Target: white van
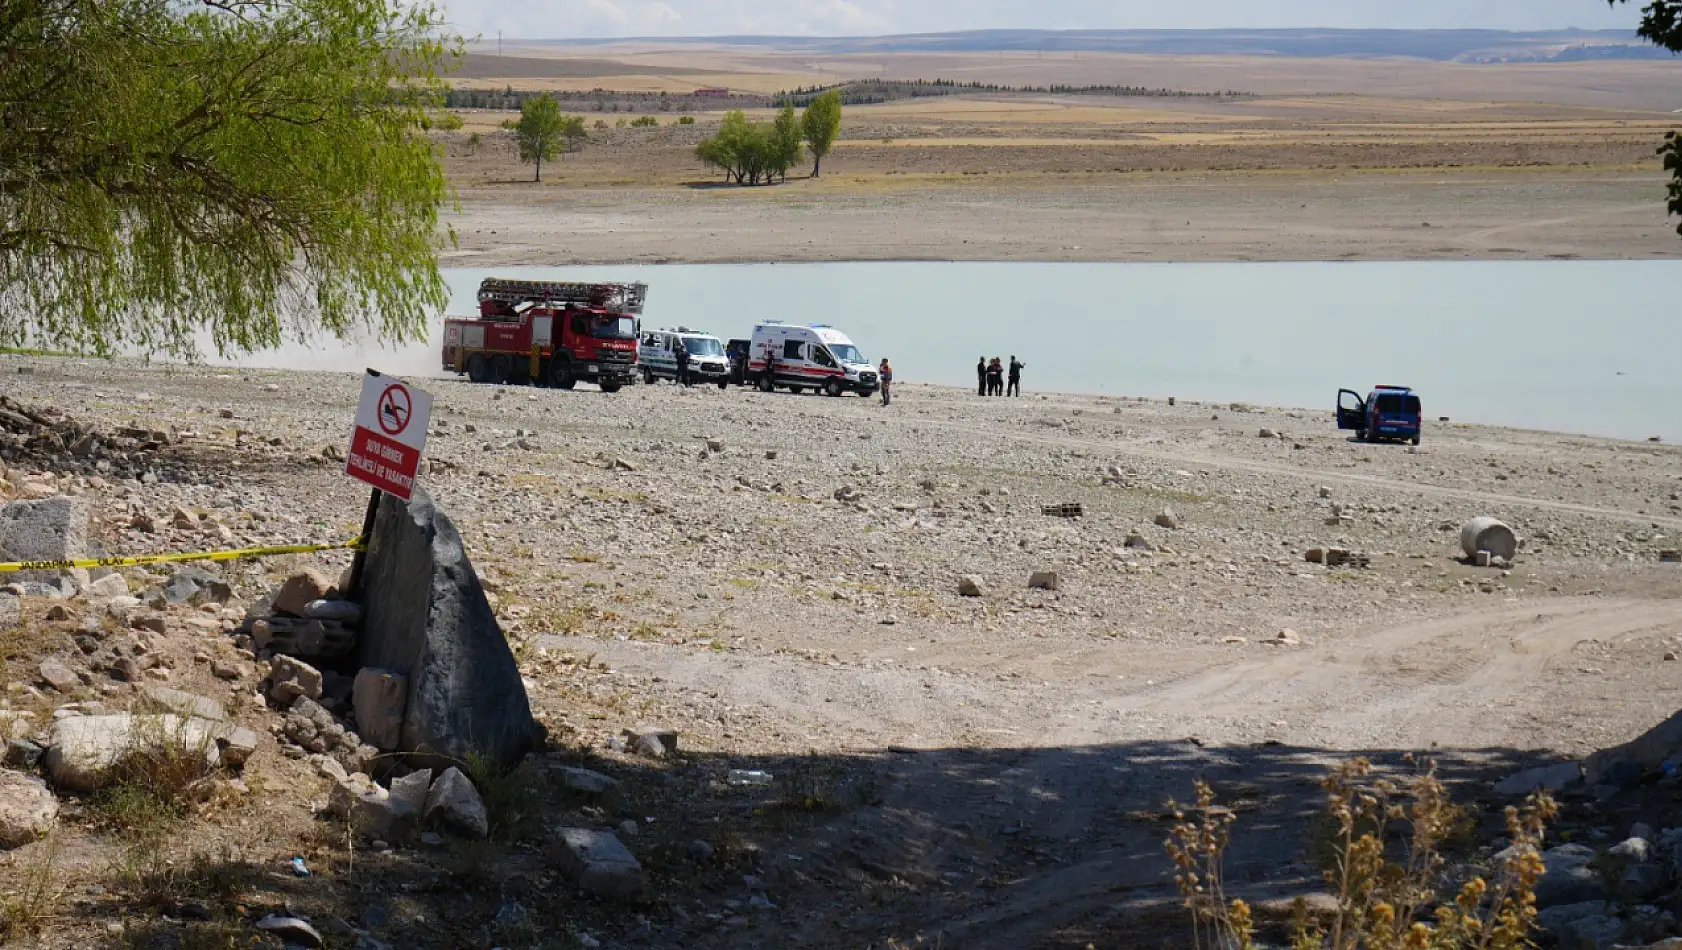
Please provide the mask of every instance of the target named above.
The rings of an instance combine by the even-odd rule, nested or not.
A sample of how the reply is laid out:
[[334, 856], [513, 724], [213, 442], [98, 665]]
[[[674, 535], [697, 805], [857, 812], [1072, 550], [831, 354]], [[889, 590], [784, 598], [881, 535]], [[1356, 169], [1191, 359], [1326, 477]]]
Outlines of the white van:
[[681, 344], [690, 354], [690, 372], [692, 380], [699, 383], [714, 383], [721, 388], [726, 388], [729, 376], [729, 363], [723, 344], [717, 337], [685, 327], [678, 327], [644, 333], [639, 343], [638, 358], [645, 383], [652, 383], [657, 379], [677, 379], [676, 348]]
[[762, 391], [769, 392], [780, 386], [798, 394], [806, 389], [820, 390], [831, 397], [851, 391], [866, 397], [873, 395], [879, 387], [877, 370], [847, 336], [834, 328], [821, 324], [799, 325], [767, 320], [755, 327], [749, 353], [747, 379]]

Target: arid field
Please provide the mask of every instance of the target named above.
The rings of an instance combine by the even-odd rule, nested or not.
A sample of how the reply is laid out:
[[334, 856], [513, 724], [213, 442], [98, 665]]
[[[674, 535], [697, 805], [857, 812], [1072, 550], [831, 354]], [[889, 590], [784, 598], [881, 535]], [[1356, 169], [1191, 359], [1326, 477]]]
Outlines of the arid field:
[[[465, 109], [463, 130], [441, 134], [461, 200], [451, 261], [463, 264], [880, 259], [1221, 260], [1670, 257], [1681, 247], [1663, 211], [1664, 175], [1655, 151], [1682, 105], [1677, 69], [1670, 62], [1473, 65], [1422, 62], [1073, 54], [888, 54], [823, 57], [706, 47], [509, 45], [503, 56], [472, 54], [455, 82], [462, 88], [568, 90], [584, 98], [563, 103], [589, 124], [591, 138], [534, 184], [502, 124], [512, 112]], [[842, 79], [939, 78], [1013, 86], [1118, 85], [1240, 95], [1131, 97], [990, 91], [853, 106], [821, 179], [802, 169], [771, 188], [730, 188], [693, 156], [722, 113], [699, 101], [693, 127], [674, 124], [698, 87], [758, 95]], [[621, 127], [621, 121], [647, 114], [662, 122], [657, 128]], [[662, 113], [657, 92], [682, 97], [683, 105]]]

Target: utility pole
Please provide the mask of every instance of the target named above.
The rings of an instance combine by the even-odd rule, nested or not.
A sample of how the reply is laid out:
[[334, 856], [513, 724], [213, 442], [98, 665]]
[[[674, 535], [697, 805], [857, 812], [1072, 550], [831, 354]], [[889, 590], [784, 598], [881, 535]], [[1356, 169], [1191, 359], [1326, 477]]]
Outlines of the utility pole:
[[498, 55], [500, 58], [503, 54], [502, 31], [498, 30]]

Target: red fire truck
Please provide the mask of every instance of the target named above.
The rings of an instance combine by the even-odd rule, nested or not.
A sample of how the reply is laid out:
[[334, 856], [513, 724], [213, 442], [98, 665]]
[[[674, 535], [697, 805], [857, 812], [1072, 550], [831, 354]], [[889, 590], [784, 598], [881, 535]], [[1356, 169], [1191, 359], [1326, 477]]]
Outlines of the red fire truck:
[[486, 278], [478, 291], [479, 318], [447, 318], [443, 354], [444, 370], [467, 374], [474, 383], [534, 383], [572, 389], [578, 381], [595, 382], [604, 392], [613, 393], [633, 381], [637, 363], [638, 328], [648, 289], [645, 284], [533, 281]]

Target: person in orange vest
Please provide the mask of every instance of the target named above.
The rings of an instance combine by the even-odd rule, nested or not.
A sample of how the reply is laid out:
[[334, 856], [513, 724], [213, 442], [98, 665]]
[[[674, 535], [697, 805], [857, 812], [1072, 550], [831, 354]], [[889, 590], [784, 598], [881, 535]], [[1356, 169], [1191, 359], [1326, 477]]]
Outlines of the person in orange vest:
[[891, 399], [891, 385], [893, 381], [893, 371], [888, 359], [884, 358], [880, 361], [879, 370], [879, 377], [881, 401], [883, 406], [889, 406]]

